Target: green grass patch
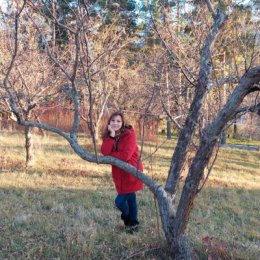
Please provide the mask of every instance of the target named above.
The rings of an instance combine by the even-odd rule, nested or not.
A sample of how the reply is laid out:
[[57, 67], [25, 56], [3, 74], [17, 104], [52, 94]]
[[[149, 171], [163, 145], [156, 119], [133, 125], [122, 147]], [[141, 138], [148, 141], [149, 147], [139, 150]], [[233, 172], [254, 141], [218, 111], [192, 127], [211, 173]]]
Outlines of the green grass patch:
[[[66, 141], [57, 136], [51, 135], [44, 137], [34, 135], [34, 164], [26, 170], [24, 162], [25, 154], [22, 134], [2, 132], [0, 136], [0, 233], [0, 259], [86, 259], [90, 260], [99, 259], [156, 259], [172, 259], [168, 251], [160, 225], [158, 230], [157, 221], [157, 209], [153, 196], [147, 188], [138, 193], [139, 209], [139, 216], [141, 224], [141, 229], [139, 233], [130, 236], [124, 232], [119, 212], [115, 209], [113, 204], [115, 192], [110, 172], [110, 166], [90, 164], [75, 155]], [[219, 155], [210, 178], [204, 188], [195, 201], [195, 205], [187, 231], [193, 245], [197, 259], [237, 259], [259, 260], [260, 244], [260, 181], [259, 152], [234, 149], [220, 149]], [[177, 140], [155, 142], [145, 142], [143, 153], [145, 172], [159, 182], [163, 184], [167, 176], [170, 160]], [[81, 145], [93, 149], [89, 142], [81, 136]]]

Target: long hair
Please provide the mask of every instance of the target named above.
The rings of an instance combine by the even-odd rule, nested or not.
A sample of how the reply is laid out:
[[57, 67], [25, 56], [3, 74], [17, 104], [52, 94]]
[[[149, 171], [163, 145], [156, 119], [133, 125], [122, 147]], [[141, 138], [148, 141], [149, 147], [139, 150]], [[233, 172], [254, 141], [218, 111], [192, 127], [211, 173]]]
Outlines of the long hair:
[[108, 120], [104, 131], [102, 135], [102, 138], [105, 138], [110, 136], [110, 132], [108, 130], [108, 125], [109, 125], [112, 118], [116, 116], [120, 116], [122, 120], [122, 126], [120, 130], [120, 133], [122, 133], [126, 131], [127, 131], [132, 128], [132, 126], [128, 124], [125, 123], [125, 121], [123, 113], [119, 111], [115, 111], [117, 112], [112, 113]]

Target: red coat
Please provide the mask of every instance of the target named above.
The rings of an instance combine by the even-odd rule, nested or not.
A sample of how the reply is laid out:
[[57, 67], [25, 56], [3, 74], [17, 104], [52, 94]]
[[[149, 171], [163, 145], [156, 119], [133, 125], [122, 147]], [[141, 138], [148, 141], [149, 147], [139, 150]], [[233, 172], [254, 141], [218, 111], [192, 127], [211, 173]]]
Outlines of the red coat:
[[[133, 128], [130, 129], [128, 129], [122, 133], [118, 143], [118, 151], [115, 150], [115, 139], [110, 137], [104, 138], [101, 148], [101, 153], [106, 156], [112, 156], [128, 163], [137, 168], [137, 163], [139, 158], [139, 154], [137, 145], [136, 141], [136, 137]], [[132, 175], [128, 173], [116, 166], [112, 165], [112, 174], [116, 189], [119, 194], [123, 194], [135, 192], [143, 188], [143, 183]], [[138, 170], [143, 171], [142, 163], [140, 160]]]

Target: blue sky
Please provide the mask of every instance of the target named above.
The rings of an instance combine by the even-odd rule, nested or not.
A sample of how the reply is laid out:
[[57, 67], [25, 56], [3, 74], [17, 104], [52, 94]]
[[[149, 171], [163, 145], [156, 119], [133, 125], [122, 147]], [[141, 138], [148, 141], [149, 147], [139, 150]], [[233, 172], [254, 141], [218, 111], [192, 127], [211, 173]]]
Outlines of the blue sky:
[[3, 10], [5, 10], [6, 6], [6, 0], [0, 0], [0, 5]]

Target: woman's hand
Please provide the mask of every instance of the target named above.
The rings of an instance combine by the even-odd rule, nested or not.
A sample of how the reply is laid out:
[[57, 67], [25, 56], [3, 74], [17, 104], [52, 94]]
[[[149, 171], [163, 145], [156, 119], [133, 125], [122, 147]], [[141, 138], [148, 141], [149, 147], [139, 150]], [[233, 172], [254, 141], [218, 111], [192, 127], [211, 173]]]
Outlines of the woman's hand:
[[115, 131], [110, 124], [109, 126], [108, 124], [108, 131], [110, 132], [110, 136], [113, 137], [115, 137]]

